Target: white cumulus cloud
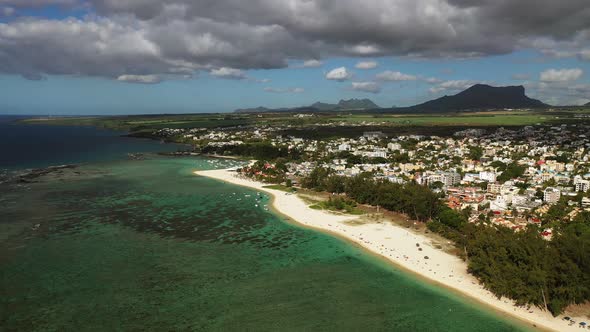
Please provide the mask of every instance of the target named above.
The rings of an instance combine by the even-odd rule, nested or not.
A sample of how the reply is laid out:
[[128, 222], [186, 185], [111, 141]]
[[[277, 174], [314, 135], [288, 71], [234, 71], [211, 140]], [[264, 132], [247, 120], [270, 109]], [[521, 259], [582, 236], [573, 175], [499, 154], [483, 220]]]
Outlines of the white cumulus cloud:
[[344, 81], [349, 79], [352, 78], [352, 74], [348, 71], [346, 67], [340, 67], [332, 70], [328, 72], [325, 76], [325, 78], [329, 80]]
[[323, 64], [323, 62], [318, 60], [313, 59], [304, 61], [301, 67], [304, 68], [314, 68], [321, 67]]
[[442, 80], [438, 78], [434, 77], [428, 77], [423, 80], [430, 84], [437, 84], [442, 82]]
[[388, 81], [410, 81], [415, 80], [418, 78], [416, 76], [412, 75], [405, 74], [398, 71], [388, 71], [390, 70], [382, 72], [376, 75], [377, 80]]
[[155, 75], [122, 75], [117, 78], [118, 81], [132, 83], [151, 84], [155, 84], [161, 82], [161, 78], [159, 76]]
[[478, 83], [477, 81], [467, 80], [451, 80], [445, 81], [440, 83], [434, 87], [430, 88], [429, 91], [434, 94], [449, 91], [453, 91], [455, 92], [465, 90]]
[[238, 69], [225, 67], [215, 69], [211, 70], [211, 75], [218, 78], [230, 79], [239, 80], [246, 79], [247, 77], [243, 70]]
[[540, 80], [544, 82], [561, 82], [574, 81], [580, 78], [583, 74], [583, 70], [578, 68], [571, 69], [550, 69], [543, 71], [540, 75]]

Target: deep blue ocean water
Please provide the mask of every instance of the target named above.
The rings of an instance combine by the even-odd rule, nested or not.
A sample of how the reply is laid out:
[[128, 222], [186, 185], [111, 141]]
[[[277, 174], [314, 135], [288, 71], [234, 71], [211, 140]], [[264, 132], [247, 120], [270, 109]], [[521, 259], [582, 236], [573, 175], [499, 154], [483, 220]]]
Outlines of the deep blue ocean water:
[[162, 144], [154, 140], [123, 137], [125, 133], [89, 127], [42, 125], [33, 125], [19, 124], [16, 120], [26, 118], [15, 116], [0, 116], [0, 169], [37, 168], [58, 165], [111, 161], [125, 158], [128, 153], [143, 153], [175, 151], [184, 147], [173, 144]]

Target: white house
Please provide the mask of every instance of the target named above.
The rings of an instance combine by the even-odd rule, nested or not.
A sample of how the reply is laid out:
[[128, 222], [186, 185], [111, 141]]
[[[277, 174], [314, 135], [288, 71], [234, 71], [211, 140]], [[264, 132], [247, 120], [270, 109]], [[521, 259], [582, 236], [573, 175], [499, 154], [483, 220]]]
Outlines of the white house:
[[491, 182], [495, 182], [497, 178], [497, 174], [495, 172], [485, 171], [481, 171], [483, 172], [479, 172], [479, 178], [483, 181]]
[[547, 203], [553, 204], [558, 202], [561, 196], [561, 192], [559, 189], [552, 187], [548, 187], [544, 192], [544, 201]]

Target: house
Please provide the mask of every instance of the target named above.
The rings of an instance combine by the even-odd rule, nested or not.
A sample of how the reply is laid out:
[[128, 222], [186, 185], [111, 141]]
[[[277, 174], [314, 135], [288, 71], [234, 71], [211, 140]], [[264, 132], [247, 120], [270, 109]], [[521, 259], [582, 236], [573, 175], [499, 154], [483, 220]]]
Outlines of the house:
[[452, 186], [460, 182], [461, 180], [461, 176], [459, 173], [453, 172], [446, 172], [441, 174], [441, 176], [440, 181], [444, 183], [447, 186]]
[[496, 173], [495, 172], [485, 171], [481, 171], [483, 172], [479, 172], [479, 176], [480, 180], [490, 182], [495, 182], [497, 177]]
[[387, 152], [384, 150], [377, 150], [373, 151], [368, 151], [363, 153], [363, 154], [365, 157], [374, 158], [379, 158], [377, 157], [383, 158], [387, 158]]
[[492, 194], [496, 194], [500, 193], [502, 189], [502, 185], [498, 183], [488, 183], [487, 188], [487, 192]]
[[490, 210], [493, 211], [504, 211], [508, 208], [508, 204], [505, 199], [501, 196], [497, 196], [496, 199], [490, 202]]
[[574, 179], [575, 190], [578, 192], [587, 192], [590, 188], [590, 181], [588, 180], [583, 179], [579, 176], [576, 176]]
[[367, 138], [368, 139], [378, 139], [388, 137], [383, 132], [379, 131], [369, 131], [363, 133], [363, 137]]
[[401, 144], [397, 143], [388, 143], [387, 146], [388, 149], [392, 151], [397, 151], [402, 149]]
[[349, 144], [343, 143], [338, 146], [338, 150], [341, 151], [350, 151], [351, 149], [351, 145]]
[[548, 187], [544, 192], [544, 200], [546, 203], [553, 204], [558, 202], [561, 196], [561, 192], [559, 189], [552, 187]]

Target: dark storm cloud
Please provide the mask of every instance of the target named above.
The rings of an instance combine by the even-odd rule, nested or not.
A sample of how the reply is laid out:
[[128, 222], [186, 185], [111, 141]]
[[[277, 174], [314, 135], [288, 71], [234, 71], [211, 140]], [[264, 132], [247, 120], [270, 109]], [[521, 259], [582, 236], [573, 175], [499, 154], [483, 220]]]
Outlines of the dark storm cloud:
[[590, 44], [590, 3], [586, 0], [509, 0], [480, 1], [470, 0], [299, 0], [93, 0], [77, 2], [73, 0], [0, 0], [0, 6], [37, 6], [45, 4], [76, 5], [88, 3], [100, 17], [62, 20], [17, 20], [0, 25], [0, 71], [36, 77], [46, 74], [84, 75], [117, 78], [123, 75], [169, 77], [190, 75], [200, 70], [271, 68], [285, 67], [289, 59], [307, 60], [333, 56], [371, 56], [390, 55], [420, 57], [467, 57], [505, 54], [522, 47], [536, 48], [547, 54], [561, 50], [581, 59], [589, 58], [585, 47]]
[[473, 10], [473, 14], [481, 19], [482, 23], [494, 26], [500, 31], [511, 32], [517, 34], [537, 34], [567, 38], [578, 31], [588, 29], [588, 23], [590, 19], [590, 3], [586, 0], [569, 0], [565, 1], [545, 0], [447, 0], [450, 4], [462, 8], [467, 8]]

